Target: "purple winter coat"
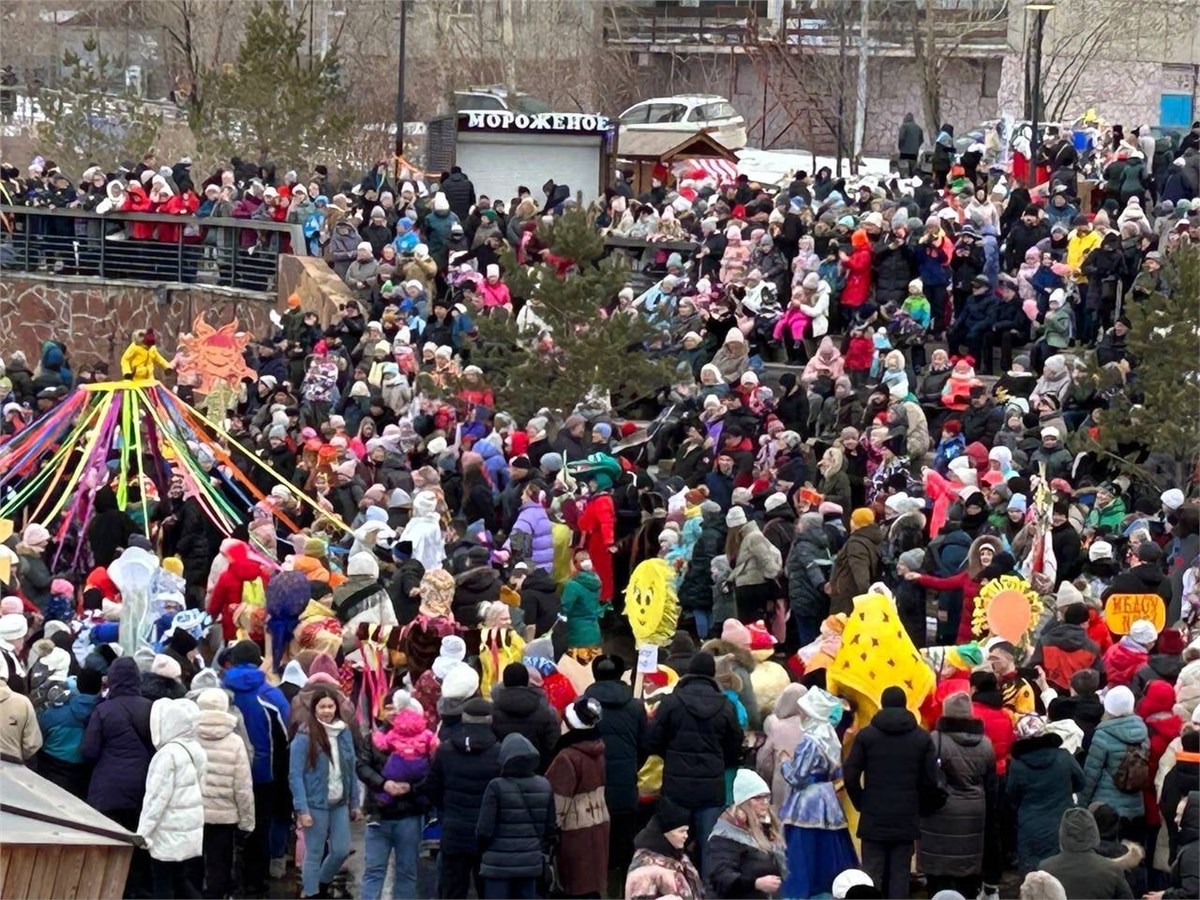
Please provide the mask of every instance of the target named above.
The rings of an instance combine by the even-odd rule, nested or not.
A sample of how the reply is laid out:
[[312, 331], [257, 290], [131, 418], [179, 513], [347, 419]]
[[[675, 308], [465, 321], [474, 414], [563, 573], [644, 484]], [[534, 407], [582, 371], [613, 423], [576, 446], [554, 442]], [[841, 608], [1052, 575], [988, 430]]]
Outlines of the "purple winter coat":
[[113, 662], [107, 673], [108, 694], [106, 698], [97, 704], [88, 722], [81, 747], [84, 761], [95, 762], [87, 797], [87, 803], [100, 812], [140, 810], [144, 799], [147, 772], [153, 751], [150, 727], [151, 700], [142, 696], [139, 669], [131, 657], [122, 657]]
[[[535, 502], [527, 501], [522, 506], [512, 529], [512, 533], [521, 532], [529, 534], [532, 539], [531, 561], [533, 567], [543, 568], [547, 571], [553, 571], [554, 555], [554, 544], [552, 526], [547, 513], [541, 505]], [[504, 545], [505, 549], [511, 549], [511, 535]]]

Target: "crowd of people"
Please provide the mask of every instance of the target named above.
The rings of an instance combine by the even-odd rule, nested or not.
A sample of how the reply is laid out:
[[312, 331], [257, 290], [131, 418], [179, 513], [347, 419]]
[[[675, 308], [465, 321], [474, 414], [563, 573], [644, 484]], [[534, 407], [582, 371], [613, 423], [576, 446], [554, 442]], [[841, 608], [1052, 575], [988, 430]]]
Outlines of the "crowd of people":
[[[138, 330], [111, 375], [104, 361], [73, 361], [70, 337], [9, 351], [0, 372], [1, 441], [18, 440], [78, 385], [176, 370], [172, 386], [230, 436], [167, 468], [122, 445], [108, 472], [83, 484], [94, 494], [86, 521], [38, 520], [38, 502], [12, 503], [32, 473], [0, 457], [15, 532], [0, 548], [12, 567], [0, 604], [0, 749], [139, 836], [126, 896], [266, 896], [295, 865], [300, 896], [487, 897], [998, 897], [1002, 886], [1027, 899], [1200, 896], [1200, 505], [1189, 464], [1136, 443], [1136, 476], [1106, 457], [1066, 449], [1075, 432], [1099, 432], [1113, 396], [1139, 392], [1123, 309], [1177, 289], [1170, 262], [1200, 242], [1196, 124], [1162, 183], [1122, 176], [1094, 210], [1081, 208], [1068, 139], [1049, 142], [1046, 191], [937, 142], [934, 177], [844, 180], [801, 172], [774, 196], [744, 177], [724, 186], [661, 170], [641, 197], [621, 178], [588, 210], [553, 181], [510, 202], [481, 196], [458, 168], [431, 182], [392, 182], [385, 166], [340, 187], [235, 162], [202, 183], [205, 200], [297, 222], [352, 294], [328, 323], [293, 294], [277, 328], [246, 351], [253, 378], [200, 385], [149, 329]], [[498, 406], [486, 370], [471, 361], [478, 317], [513, 316], [539, 340], [538, 296], [514, 296], [505, 265], [543, 266], [542, 278], [572, 278], [576, 262], [554, 251], [554, 223], [584, 212], [606, 234], [694, 243], [694, 254], [662, 253], [665, 274], [644, 292], [597, 298], [597, 316], [644, 317], [662, 336], [650, 350], [677, 358], [677, 384], [662, 387], [679, 414], [648, 432], [593, 397], [519, 421]], [[81, 194], [51, 162], [2, 173], [8, 196], [108, 196], [108, 185], [198, 214], [186, 159], [162, 173], [151, 156], [126, 173], [89, 169]], [[986, 615], [1000, 583], [1029, 598], [1018, 635]], [[217, 528], [195, 486], [207, 478], [245, 518], [230, 535]], [[1113, 128], [1107, 168], [1136, 169], [1145, 153]], [[1131, 594], [1149, 617], [1109, 618], [1105, 601]], [[646, 617], [667, 623], [656, 649], [632, 638]], [[345, 868], [363, 817], [361, 884]], [[154, 570], [149, 593], [128, 575], [136, 565]], [[423, 883], [426, 857], [436, 856], [436, 887]]]

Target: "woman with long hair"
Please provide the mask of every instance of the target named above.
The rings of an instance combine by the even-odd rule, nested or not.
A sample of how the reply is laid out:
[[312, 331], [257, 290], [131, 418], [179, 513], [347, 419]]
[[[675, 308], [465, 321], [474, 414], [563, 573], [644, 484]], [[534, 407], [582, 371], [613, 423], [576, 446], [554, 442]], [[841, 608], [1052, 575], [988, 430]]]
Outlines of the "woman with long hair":
[[771, 805], [770, 788], [764, 780], [751, 770], [739, 769], [735, 777], [732, 794], [733, 802], [720, 816], [709, 837], [706, 853], [708, 896], [714, 898], [766, 898], [779, 892], [786, 873], [786, 848], [779, 818]]
[[359, 818], [354, 743], [350, 730], [340, 714], [338, 699], [334, 691], [322, 690], [313, 693], [310, 709], [312, 714], [310, 722], [299, 730], [291, 743], [289, 782], [299, 825], [303, 830], [307, 850], [302, 871], [302, 897], [328, 897], [330, 886], [350, 852], [350, 821]]

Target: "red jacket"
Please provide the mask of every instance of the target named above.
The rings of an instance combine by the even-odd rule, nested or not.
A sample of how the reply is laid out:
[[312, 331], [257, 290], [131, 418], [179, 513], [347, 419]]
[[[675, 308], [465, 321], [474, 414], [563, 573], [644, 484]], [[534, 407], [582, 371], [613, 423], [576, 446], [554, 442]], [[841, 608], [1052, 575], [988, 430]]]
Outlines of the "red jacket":
[[855, 232], [852, 236], [853, 250], [844, 264], [846, 271], [846, 277], [840, 300], [842, 306], [856, 308], [866, 302], [869, 296], [871, 284], [871, 254], [869, 242], [864, 232]]
[[1123, 642], [1118, 642], [1109, 648], [1104, 655], [1104, 660], [1108, 686], [1121, 685], [1128, 686], [1138, 670], [1148, 662], [1149, 656], [1148, 652], [1143, 649], [1132, 649]]
[[[193, 216], [198, 208], [198, 200], [190, 191], [181, 195], [175, 195], [162, 204], [158, 212], [166, 215]], [[157, 229], [157, 239], [162, 242], [169, 243], [176, 243], [181, 237], [182, 225], [164, 224], [159, 225]]]
[[[133, 213], [149, 213], [154, 211], [154, 206], [148, 197], [142, 185], [135, 183], [130, 185], [122, 208], [122, 212]], [[156, 224], [149, 222], [133, 222], [130, 229], [130, 237], [135, 240], [153, 240]]]
[[241, 604], [244, 584], [262, 576], [262, 570], [258, 564], [246, 556], [243, 549], [243, 555], [232, 558], [228, 567], [220, 576], [215, 585], [210, 598], [207, 611], [214, 621], [220, 621], [225, 642], [235, 641], [237, 637], [237, 626], [234, 620], [237, 606]]
[[995, 754], [997, 775], [1001, 778], [1005, 776], [1015, 737], [1014, 725], [1010, 713], [1002, 707], [998, 708], [978, 702], [972, 703], [973, 715], [983, 721], [985, 733], [993, 745]]
[[1090, 607], [1088, 623], [1086, 627], [1089, 638], [1097, 644], [1103, 655], [1113, 644], [1111, 633], [1100, 611]]
[[1149, 735], [1150, 750], [1149, 759], [1149, 776], [1143, 792], [1146, 820], [1148, 826], [1158, 825], [1162, 822], [1155, 785], [1155, 776], [1162, 756], [1168, 746], [1181, 732], [1183, 721], [1172, 711], [1176, 700], [1174, 688], [1167, 681], [1155, 680], [1147, 686], [1145, 695], [1137, 706], [1137, 715], [1145, 721]]
[[875, 347], [872, 338], [868, 335], [857, 335], [850, 338], [844, 357], [844, 367], [846, 372], [869, 372], [875, 353]]
[[980, 583], [971, 578], [966, 569], [944, 578], [931, 575], [922, 574], [918, 583], [923, 587], [939, 591], [951, 591], [958, 590], [962, 592], [961, 614], [956, 639], [961, 644], [974, 640], [972, 632], [972, 621], [975, 603], [980, 587]]

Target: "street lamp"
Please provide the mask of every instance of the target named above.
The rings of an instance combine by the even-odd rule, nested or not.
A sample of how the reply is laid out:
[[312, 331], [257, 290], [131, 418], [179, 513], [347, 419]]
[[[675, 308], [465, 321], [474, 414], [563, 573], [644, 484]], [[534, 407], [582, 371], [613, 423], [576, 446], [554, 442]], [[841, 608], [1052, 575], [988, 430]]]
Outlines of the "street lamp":
[[396, 131], [394, 152], [395, 156], [394, 165], [396, 179], [398, 180], [400, 160], [403, 156], [404, 144], [405, 65], [407, 4], [406, 0], [399, 0], [399, 35], [398, 58], [398, 84], [395, 116], [396, 120]]
[[1032, 132], [1030, 142], [1030, 165], [1036, 181], [1037, 164], [1040, 146], [1039, 122], [1041, 118], [1042, 88], [1041, 78], [1042, 52], [1045, 19], [1047, 14], [1056, 8], [1056, 3], [1051, 0], [1042, 0], [1042, 2], [1027, 3], [1024, 9], [1026, 13], [1032, 11], [1036, 13], [1033, 50], [1034, 56], [1032, 117]]

